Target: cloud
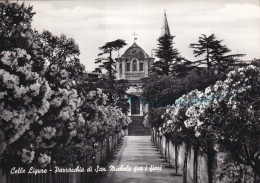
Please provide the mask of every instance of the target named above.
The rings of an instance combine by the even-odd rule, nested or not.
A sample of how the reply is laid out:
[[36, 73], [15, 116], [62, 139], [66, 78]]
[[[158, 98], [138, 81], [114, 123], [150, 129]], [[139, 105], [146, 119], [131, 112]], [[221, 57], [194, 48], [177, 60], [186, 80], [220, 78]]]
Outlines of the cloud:
[[[120, 38], [125, 39], [130, 46], [133, 42], [131, 34], [135, 31], [138, 35], [137, 43], [150, 55], [151, 49], [156, 48], [157, 40], [160, 35], [163, 22], [163, 15], [164, 9], [166, 9], [169, 24], [172, 34], [176, 35], [175, 42], [177, 48], [181, 51], [182, 55], [190, 59], [195, 59], [192, 54], [189, 44], [198, 40], [198, 36], [203, 33], [208, 34], [216, 33], [217, 38], [223, 39], [225, 43], [232, 50], [238, 50], [244, 53], [248, 53], [246, 59], [252, 59], [255, 57], [260, 57], [260, 34], [260, 10], [259, 1], [255, 0], [213, 0], [201, 0], [197, 1], [191, 0], [164, 0], [160, 1], [150, 0], [135, 0], [131, 1], [121, 0], [90, 0], [86, 1], [31, 1], [25, 3], [33, 5], [36, 12], [32, 26], [39, 30], [47, 29], [57, 35], [64, 33], [69, 37], [73, 37], [80, 47], [81, 53], [81, 60], [86, 66], [88, 70], [92, 70], [95, 66], [94, 61], [99, 51], [98, 48], [106, 42]], [[126, 49], [125, 47], [120, 53]]]

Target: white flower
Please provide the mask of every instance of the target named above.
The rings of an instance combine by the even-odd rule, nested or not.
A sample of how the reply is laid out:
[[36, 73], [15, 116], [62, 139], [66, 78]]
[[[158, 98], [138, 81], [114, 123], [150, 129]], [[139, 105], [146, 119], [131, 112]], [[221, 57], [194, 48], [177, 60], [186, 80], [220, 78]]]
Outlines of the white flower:
[[42, 154], [42, 152], [38, 158], [38, 161], [41, 166], [44, 167], [45, 167], [50, 164], [51, 160], [51, 157], [46, 154]]
[[173, 120], [168, 120], [167, 122], [167, 126], [168, 126], [173, 123]]
[[65, 69], [62, 69], [60, 73], [62, 78], [67, 78], [69, 74], [68, 73]]
[[28, 164], [32, 163], [32, 162], [34, 158], [35, 152], [34, 151], [30, 151], [24, 148], [23, 147], [21, 156], [22, 158], [22, 162], [24, 163], [28, 163]]
[[77, 131], [76, 130], [72, 130], [70, 133], [71, 138], [72, 137], [75, 137], [77, 133]]
[[216, 143], [214, 145], [214, 150], [218, 152], [219, 152], [220, 148], [220, 145]]
[[198, 137], [202, 134], [200, 132], [196, 131], [195, 134], [196, 137]]
[[184, 123], [186, 127], [187, 128], [191, 128], [195, 126], [195, 121], [194, 123], [193, 119], [190, 118], [186, 120], [185, 119]]
[[197, 119], [197, 126], [200, 126], [204, 124], [203, 122]]
[[51, 126], [47, 127], [43, 128], [43, 129], [40, 133], [40, 135], [44, 138], [49, 140], [50, 139], [56, 135], [56, 128], [54, 127], [49, 127]]
[[6, 91], [4, 92], [0, 92], [0, 99], [5, 98], [3, 97], [7, 94]]
[[211, 91], [211, 87], [207, 87], [205, 90], [205, 94], [209, 94]]
[[100, 95], [102, 94], [102, 90], [98, 88], [97, 89], [97, 94]]
[[35, 96], [39, 95], [40, 89], [40, 85], [41, 87], [40, 83], [37, 82], [37, 83], [30, 85], [30, 88], [33, 93], [33, 96]]

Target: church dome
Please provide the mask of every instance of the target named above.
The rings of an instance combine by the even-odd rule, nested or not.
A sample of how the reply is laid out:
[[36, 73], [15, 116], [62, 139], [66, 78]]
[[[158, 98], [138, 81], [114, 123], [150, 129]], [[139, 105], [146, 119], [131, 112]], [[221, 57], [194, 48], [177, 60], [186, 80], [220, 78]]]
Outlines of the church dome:
[[127, 59], [131, 59], [135, 58], [139, 60], [144, 60], [144, 59], [149, 57], [148, 54], [146, 54], [144, 50], [135, 43], [130, 47], [128, 48], [122, 56], [122, 57]]

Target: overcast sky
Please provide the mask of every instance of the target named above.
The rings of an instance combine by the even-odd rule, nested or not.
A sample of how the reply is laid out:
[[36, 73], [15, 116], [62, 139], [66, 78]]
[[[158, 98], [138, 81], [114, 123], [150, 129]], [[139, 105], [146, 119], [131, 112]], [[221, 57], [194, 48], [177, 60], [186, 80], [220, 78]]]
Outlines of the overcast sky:
[[205, 34], [209, 35], [215, 33], [217, 38], [223, 41], [232, 51], [232, 53], [242, 53], [247, 54], [243, 59], [248, 60], [260, 57], [260, 0], [127, 0], [102, 0], [68, 1], [48, 1], [26, 1], [26, 4], [33, 5], [36, 15], [34, 16], [32, 26], [39, 31], [48, 30], [57, 35], [64, 34], [75, 39], [79, 46], [81, 54], [80, 59], [88, 71], [92, 71], [96, 66], [94, 62], [99, 52], [98, 48], [104, 45], [104, 43], [118, 39], [126, 40], [127, 46], [119, 52], [121, 54], [130, 46], [134, 43], [132, 35], [135, 31], [138, 35], [137, 44], [143, 48], [147, 54], [151, 55], [151, 50], [157, 48], [157, 39], [161, 34], [161, 30], [163, 23], [163, 14], [165, 9], [166, 11], [171, 34], [176, 36], [174, 40], [175, 46], [184, 57], [191, 60], [197, 60], [193, 56], [193, 51], [188, 44], [197, 42], [200, 35]]

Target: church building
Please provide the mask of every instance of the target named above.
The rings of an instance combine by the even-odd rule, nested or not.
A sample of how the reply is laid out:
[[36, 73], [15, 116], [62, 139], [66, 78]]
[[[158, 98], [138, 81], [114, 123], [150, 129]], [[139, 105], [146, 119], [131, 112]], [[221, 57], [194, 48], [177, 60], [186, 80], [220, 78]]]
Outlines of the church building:
[[134, 115], [138, 116], [143, 116], [144, 112], [147, 111], [147, 106], [145, 109], [145, 107], [140, 100], [140, 95], [142, 91], [141, 87], [143, 83], [142, 83], [141, 79], [148, 77], [149, 73], [149, 69], [152, 64], [153, 64], [154, 58], [150, 57], [145, 51], [134, 42], [133, 45], [128, 48], [122, 56], [116, 59], [117, 63], [117, 74], [116, 78], [119, 79], [123, 79], [128, 80], [129, 85], [129, 89], [127, 90], [128, 96], [127, 96], [131, 107], [130, 108], [129, 116], [133, 116]]
[[[127, 91], [127, 95], [128, 101], [130, 105], [130, 110], [128, 114], [131, 118], [132, 122], [129, 126], [129, 136], [133, 130], [132, 135], [144, 135], [144, 134], [148, 135], [150, 133], [144, 132], [142, 124], [143, 120], [143, 116], [148, 112], [148, 106], [143, 104], [141, 100], [140, 101], [140, 96], [142, 92], [142, 79], [149, 76], [149, 72], [151, 67], [154, 62], [154, 58], [150, 56], [135, 42], [136, 38], [134, 36], [134, 41], [133, 45], [128, 48], [121, 57], [116, 58], [116, 79], [124, 79], [128, 81], [129, 87]], [[170, 35], [170, 32], [167, 20], [166, 14], [164, 12], [164, 23], [162, 29], [162, 35]], [[136, 36], [135, 32], [133, 35]]]

